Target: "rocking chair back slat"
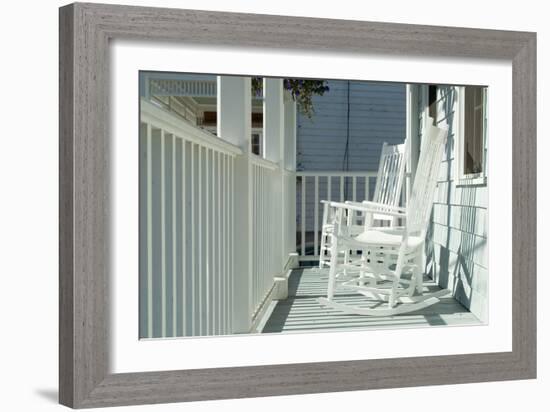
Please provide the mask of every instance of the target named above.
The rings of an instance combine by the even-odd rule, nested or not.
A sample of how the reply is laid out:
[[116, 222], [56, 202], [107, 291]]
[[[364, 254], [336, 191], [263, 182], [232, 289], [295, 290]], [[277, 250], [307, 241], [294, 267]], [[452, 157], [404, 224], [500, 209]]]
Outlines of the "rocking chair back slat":
[[430, 216], [439, 173], [439, 169], [447, 137], [447, 129], [430, 125], [424, 137], [422, 148], [417, 165], [411, 196], [407, 209], [407, 233], [410, 235], [416, 235], [425, 236]]
[[408, 148], [408, 139], [405, 143], [397, 145], [389, 145], [385, 142], [382, 148], [378, 172], [374, 194], [373, 201], [377, 203], [393, 206], [398, 205], [400, 198], [406, 160], [405, 158]]

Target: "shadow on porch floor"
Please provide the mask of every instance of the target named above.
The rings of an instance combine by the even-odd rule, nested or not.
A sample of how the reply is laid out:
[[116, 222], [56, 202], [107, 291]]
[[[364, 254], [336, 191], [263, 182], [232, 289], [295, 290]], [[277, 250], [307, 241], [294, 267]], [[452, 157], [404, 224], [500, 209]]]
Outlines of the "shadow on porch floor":
[[[320, 269], [316, 267], [294, 269], [289, 279], [289, 295], [287, 299], [272, 302], [272, 306], [264, 318], [264, 325], [259, 327], [263, 333], [316, 331], [352, 329], [373, 329], [453, 325], [478, 325], [482, 323], [456, 300], [450, 296], [442, 298], [439, 303], [424, 309], [406, 314], [382, 317], [365, 316], [346, 314], [338, 310], [321, 306], [316, 299], [325, 296], [328, 278], [328, 269]], [[336, 293], [335, 299], [343, 303], [364, 302], [364, 296], [343, 291]], [[424, 283], [425, 291], [433, 292], [440, 289], [433, 280], [426, 278]]]

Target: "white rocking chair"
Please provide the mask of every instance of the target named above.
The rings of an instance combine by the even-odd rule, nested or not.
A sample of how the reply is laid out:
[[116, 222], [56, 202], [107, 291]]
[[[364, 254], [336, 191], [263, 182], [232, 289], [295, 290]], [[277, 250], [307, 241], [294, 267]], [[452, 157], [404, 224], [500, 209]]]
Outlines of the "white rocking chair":
[[[430, 294], [423, 294], [423, 276], [422, 263], [425, 238], [431, 212], [440, 164], [447, 136], [447, 130], [430, 125], [424, 136], [410, 199], [406, 209], [371, 202], [365, 203], [340, 203], [334, 224], [330, 254], [331, 258], [327, 291], [327, 297], [318, 299], [321, 304], [349, 313], [363, 315], [389, 316], [419, 310], [439, 302], [439, 298], [450, 293], [446, 289]], [[406, 221], [403, 228], [382, 228], [368, 227], [361, 234], [354, 236], [348, 233], [343, 222], [345, 210], [373, 214], [381, 214]], [[370, 299], [370, 303], [376, 302], [388, 302], [387, 307], [375, 307], [353, 306], [334, 300], [334, 294], [337, 287], [360, 294]], [[352, 263], [346, 262], [339, 264], [338, 259], [339, 252], [350, 250], [361, 250], [361, 259]], [[338, 272], [345, 269], [349, 270], [344, 276], [337, 277]], [[410, 275], [409, 279], [403, 278], [404, 274]]]
[[[378, 205], [398, 206], [400, 201], [405, 172], [406, 158], [409, 148], [408, 138], [403, 144], [389, 145], [384, 142], [381, 152], [373, 202]], [[341, 202], [322, 200], [323, 209], [321, 241], [319, 257], [319, 268], [330, 266], [331, 254], [330, 255], [332, 234], [334, 233], [334, 223], [337, 211], [341, 208]], [[367, 213], [359, 214], [354, 210], [346, 209], [347, 213], [346, 220], [348, 234], [357, 235], [367, 228], [377, 225], [393, 227], [397, 221], [395, 217], [377, 213]], [[347, 261], [351, 258], [349, 250], [344, 252], [344, 260]]]

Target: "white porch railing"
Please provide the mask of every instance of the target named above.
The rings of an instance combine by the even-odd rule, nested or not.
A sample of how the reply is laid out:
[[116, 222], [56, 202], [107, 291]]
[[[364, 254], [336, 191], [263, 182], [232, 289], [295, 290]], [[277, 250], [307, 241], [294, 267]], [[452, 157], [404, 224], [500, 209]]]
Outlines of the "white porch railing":
[[[141, 102], [140, 154], [140, 337], [145, 338], [231, 334], [243, 328], [235, 326], [235, 306], [243, 290], [247, 290], [248, 312], [242, 314], [250, 326], [266, 307], [274, 292], [275, 278], [281, 276], [290, 252], [295, 251], [295, 210], [285, 204], [295, 205], [295, 172], [283, 170], [280, 165], [251, 154], [246, 155], [240, 148], [195, 127], [143, 98]], [[236, 226], [236, 211], [247, 206], [250, 201], [245, 225], [251, 228], [249, 242], [242, 244], [236, 242], [236, 234], [241, 229]], [[237, 168], [243, 161], [249, 169], [248, 195], [236, 196]], [[252, 264], [246, 273], [236, 273], [236, 252], [245, 250]], [[244, 278], [249, 279], [246, 284], [241, 283]]]
[[[375, 188], [377, 175], [377, 171], [350, 171], [346, 172], [338, 171], [297, 171], [296, 176], [296, 205], [297, 247], [300, 261], [314, 261], [319, 260], [321, 239], [323, 207], [320, 202], [321, 200], [350, 201], [360, 202], [364, 200], [372, 200]], [[405, 173], [405, 180], [403, 185], [402, 204], [406, 204], [410, 190], [410, 173]]]
[[140, 139], [140, 248], [140, 337], [160, 337], [227, 334], [232, 332], [233, 282], [233, 259], [234, 167], [235, 157], [242, 153], [239, 148], [185, 123], [147, 101], [142, 99]]
[[281, 210], [277, 201], [281, 199], [275, 189], [280, 186], [280, 174], [278, 165], [255, 155], [251, 155], [252, 171], [252, 273], [252, 285], [251, 316], [254, 317], [274, 285], [274, 279], [281, 271], [282, 253], [280, 243], [282, 232], [280, 221]]
[[319, 250], [321, 241], [322, 219], [323, 210], [320, 200], [353, 201], [370, 200], [374, 192], [377, 173], [356, 171], [345, 172], [337, 171], [297, 171], [296, 176], [296, 187], [297, 193], [296, 198], [299, 257], [300, 261], [319, 260]]

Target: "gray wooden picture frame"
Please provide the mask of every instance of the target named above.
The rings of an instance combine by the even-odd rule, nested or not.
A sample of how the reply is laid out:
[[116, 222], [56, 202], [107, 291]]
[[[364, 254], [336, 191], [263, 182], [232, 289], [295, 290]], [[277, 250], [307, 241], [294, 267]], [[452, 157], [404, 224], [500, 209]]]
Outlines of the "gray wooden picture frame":
[[[74, 408], [267, 396], [536, 378], [536, 33], [382, 23], [110, 5], [76, 3], [60, 8], [60, 199], [59, 398], [61, 403]], [[513, 345], [511, 352], [260, 366], [117, 374], [110, 374], [108, 336], [109, 178], [109, 40], [120, 38], [253, 47], [417, 55], [462, 58], [491, 58], [511, 61], [513, 66], [513, 237]]]

